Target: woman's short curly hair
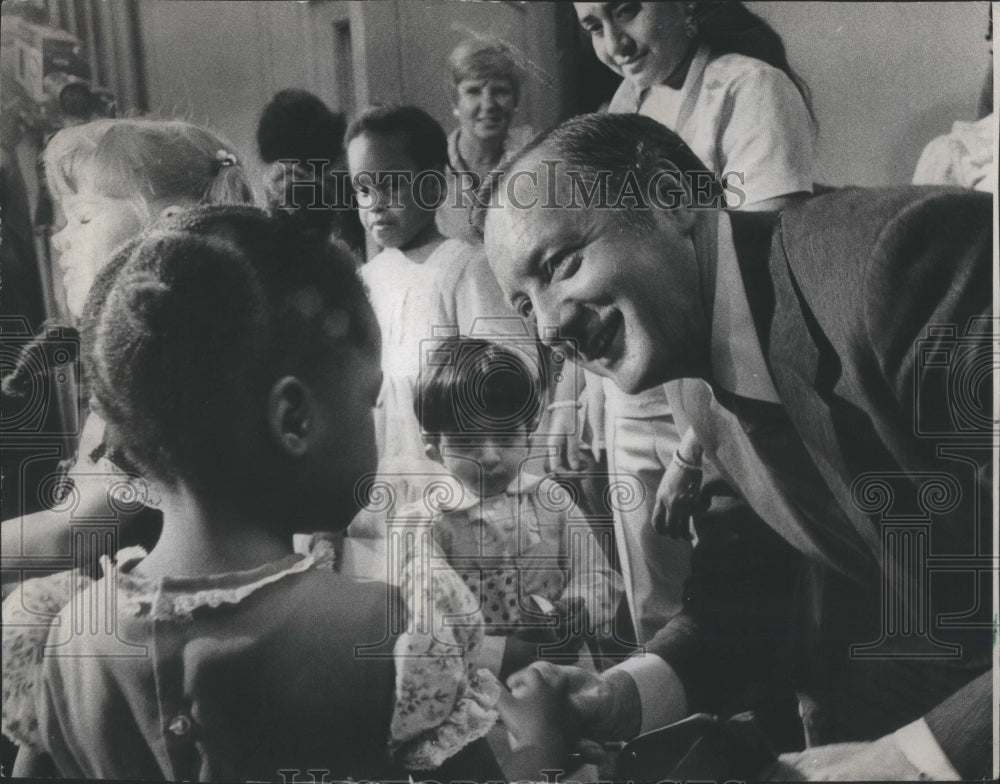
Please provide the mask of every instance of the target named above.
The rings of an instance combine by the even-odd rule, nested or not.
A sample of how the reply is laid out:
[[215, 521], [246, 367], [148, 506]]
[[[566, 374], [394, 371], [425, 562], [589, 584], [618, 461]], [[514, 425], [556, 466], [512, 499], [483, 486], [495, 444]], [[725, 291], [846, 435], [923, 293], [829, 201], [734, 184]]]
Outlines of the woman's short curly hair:
[[448, 64], [451, 77], [452, 97], [456, 97], [458, 85], [463, 81], [469, 79], [508, 79], [516, 98], [520, 95], [521, 75], [508, 47], [504, 43], [494, 40], [467, 39], [454, 48], [449, 57]]

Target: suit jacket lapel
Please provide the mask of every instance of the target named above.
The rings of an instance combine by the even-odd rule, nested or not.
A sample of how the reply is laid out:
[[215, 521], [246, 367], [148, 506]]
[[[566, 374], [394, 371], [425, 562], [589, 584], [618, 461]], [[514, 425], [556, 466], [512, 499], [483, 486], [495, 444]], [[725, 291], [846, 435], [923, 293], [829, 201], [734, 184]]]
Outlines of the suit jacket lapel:
[[880, 536], [867, 517], [856, 509], [851, 499], [848, 464], [842, 452], [831, 403], [836, 404], [833, 392], [841, 378], [840, 361], [823, 334], [799, 288], [783, 248], [780, 220], [769, 214], [742, 213], [731, 215], [738, 260], [762, 350], [776, 388], [787, 412], [813, 460], [855, 531], [844, 539], [852, 550], [869, 553], [877, 564], [881, 550]]

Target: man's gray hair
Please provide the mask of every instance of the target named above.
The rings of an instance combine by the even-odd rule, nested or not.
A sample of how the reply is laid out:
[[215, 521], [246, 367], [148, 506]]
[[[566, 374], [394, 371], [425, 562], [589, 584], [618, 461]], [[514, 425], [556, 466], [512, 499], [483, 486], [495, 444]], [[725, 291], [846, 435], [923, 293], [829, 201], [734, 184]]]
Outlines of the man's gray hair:
[[[642, 186], [654, 183], [660, 172], [672, 170], [678, 184], [684, 189], [683, 204], [721, 208], [726, 206], [722, 182], [692, 151], [678, 135], [653, 119], [637, 114], [602, 114], [579, 115], [539, 134], [513, 157], [504, 170], [512, 172], [532, 153], [544, 146], [563, 172], [569, 173], [588, 189], [604, 177], [603, 186], [608, 194], [620, 194], [630, 178]], [[504, 180], [504, 171], [490, 172], [480, 189], [473, 204], [470, 221], [482, 234], [487, 210], [497, 204], [497, 195]], [[611, 202], [610, 207], [627, 222], [648, 225], [652, 218], [650, 206], [640, 207]]]

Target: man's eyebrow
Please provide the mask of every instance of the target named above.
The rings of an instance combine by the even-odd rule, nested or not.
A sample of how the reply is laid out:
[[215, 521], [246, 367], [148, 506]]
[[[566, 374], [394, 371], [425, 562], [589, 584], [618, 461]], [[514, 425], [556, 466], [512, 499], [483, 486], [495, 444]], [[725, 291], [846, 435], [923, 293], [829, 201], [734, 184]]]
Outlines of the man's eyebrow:
[[[599, 23], [602, 21], [599, 17], [594, 15], [593, 12], [588, 12], [580, 21], [581, 24], [589, 21]], [[609, 15], [615, 3], [603, 3], [599, 5], [604, 15]]]
[[[537, 245], [529, 251], [526, 258], [525, 268], [531, 275], [537, 264], [545, 249]], [[516, 309], [516, 301], [520, 298], [527, 296], [524, 291], [519, 290], [514, 292], [508, 297], [506, 297], [508, 303], [512, 308]]]

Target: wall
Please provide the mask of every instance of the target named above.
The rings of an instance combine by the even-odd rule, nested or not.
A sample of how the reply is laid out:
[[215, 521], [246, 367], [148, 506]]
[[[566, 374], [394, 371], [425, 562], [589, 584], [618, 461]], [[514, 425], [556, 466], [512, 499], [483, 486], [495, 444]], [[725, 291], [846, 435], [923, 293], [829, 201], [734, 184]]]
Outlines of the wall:
[[160, 116], [180, 117], [211, 126], [228, 137], [254, 176], [260, 172], [256, 160], [255, 130], [259, 113], [272, 94], [285, 86], [307, 86], [310, 81], [310, 63], [303, 53], [302, 41], [308, 39], [306, 4], [247, 2], [243, 0], [142, 0], [139, 11], [145, 57], [148, 97], [151, 111]]
[[784, 38], [791, 63], [811, 88], [820, 128], [817, 181], [833, 184], [885, 185], [909, 182], [922, 147], [937, 135], [947, 132], [955, 119], [975, 119], [977, 101], [990, 61], [990, 46], [986, 39], [989, 2], [829, 3], [807, 2], [748, 2], [747, 6], [770, 22]]
[[140, 11], [150, 108], [158, 114], [183, 117], [212, 126], [229, 137], [255, 174], [261, 171], [256, 164], [254, 134], [259, 111], [274, 92], [285, 87], [300, 87], [314, 91], [336, 109], [345, 104], [337, 95], [331, 68], [334, 20], [350, 19], [356, 86], [353, 102], [360, 107], [378, 102], [406, 102], [423, 106], [449, 131], [453, 125], [446, 62], [451, 49], [469, 33], [500, 36], [521, 53], [528, 72], [516, 121], [540, 128], [557, 120], [563, 98], [555, 40], [554, 7], [547, 3], [485, 3], [414, 0], [374, 2], [247, 2], [243, 0], [140, 0]]
[[[542, 128], [564, 113], [571, 86], [564, 77], [565, 55], [557, 46], [556, 14], [552, 4], [402, 0], [363, 3], [326, 1], [313, 3], [176, 0], [140, 0], [150, 106], [163, 114], [179, 114], [216, 126], [253, 160], [253, 135], [259, 110], [276, 90], [293, 85], [313, 90], [336, 107], [339, 102], [330, 65], [330, 19], [350, 18], [354, 50], [355, 104], [401, 100], [423, 106], [449, 130], [452, 123], [446, 63], [451, 48], [472, 31], [501, 36], [521, 53], [529, 72], [516, 120]], [[817, 180], [832, 184], [876, 185], [908, 182], [922, 147], [934, 136], [947, 131], [955, 119], [972, 119], [991, 52], [986, 38], [988, 2], [853, 3], [751, 2], [748, 6], [772, 23], [785, 39], [792, 64], [811, 86], [820, 127]]]

